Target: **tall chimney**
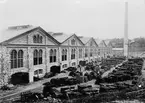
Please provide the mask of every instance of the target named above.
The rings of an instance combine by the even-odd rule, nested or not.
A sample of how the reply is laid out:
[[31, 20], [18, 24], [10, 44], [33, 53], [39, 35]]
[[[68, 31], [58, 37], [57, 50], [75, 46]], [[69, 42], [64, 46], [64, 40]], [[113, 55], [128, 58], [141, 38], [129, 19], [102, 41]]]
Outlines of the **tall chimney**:
[[125, 16], [124, 29], [124, 56], [127, 57], [128, 57], [128, 2], [126, 0], [125, 5]]

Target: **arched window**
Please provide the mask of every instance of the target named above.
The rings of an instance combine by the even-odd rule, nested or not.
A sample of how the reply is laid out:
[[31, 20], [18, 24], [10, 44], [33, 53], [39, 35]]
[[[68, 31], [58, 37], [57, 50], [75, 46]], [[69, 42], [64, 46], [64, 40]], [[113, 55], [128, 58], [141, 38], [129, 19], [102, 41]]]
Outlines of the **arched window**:
[[85, 57], [88, 57], [88, 49], [85, 49]]
[[74, 48], [73, 50], [72, 48], [71, 53], [71, 59], [73, 59]]
[[40, 37], [41, 36], [37, 35], [37, 43], [40, 43], [40, 38], [39, 40]]
[[79, 58], [82, 58], [82, 49], [79, 49]]
[[42, 43], [42, 39], [43, 39], [41, 35], [40, 37], [39, 40], [40, 38], [40, 43]]
[[39, 64], [38, 63], [39, 58], [38, 60], [39, 55], [38, 50], [34, 50], [33, 57], [34, 66], [35, 65]]
[[36, 35], [34, 35], [33, 38], [33, 43], [42, 43], [43, 41], [43, 37], [38, 34]]
[[64, 59], [65, 51], [63, 48], [62, 53], [62, 61], [66, 60]]
[[12, 70], [13, 68], [17, 68], [17, 51], [16, 50], [12, 50], [11, 55], [11, 66]]
[[74, 60], [75, 58], [76, 50], [74, 48], [74, 55], [73, 53], [74, 56]]
[[52, 62], [56, 62], [56, 60], [57, 52], [55, 48], [54, 50], [54, 54], [53, 57], [54, 61]]
[[39, 53], [39, 64], [42, 64], [42, 54], [43, 52], [40, 48]]
[[90, 49], [90, 55], [92, 58], [93, 54], [93, 49]]
[[75, 39], [72, 39], [71, 41], [71, 45], [75, 45]]
[[50, 63], [54, 62], [53, 61], [53, 50], [51, 48], [50, 53]]
[[72, 49], [71, 54], [71, 59], [75, 59], [75, 55], [76, 51], [75, 49]]
[[24, 51], [20, 50], [18, 52], [18, 68], [21, 67], [23, 67], [23, 52]]
[[65, 49], [65, 52], [64, 59], [67, 60], [67, 49]]
[[35, 35], [33, 37], [33, 42], [36, 43], [37, 41], [37, 39]]
[[67, 49], [63, 49], [62, 52], [62, 61], [68, 60], [67, 59]]

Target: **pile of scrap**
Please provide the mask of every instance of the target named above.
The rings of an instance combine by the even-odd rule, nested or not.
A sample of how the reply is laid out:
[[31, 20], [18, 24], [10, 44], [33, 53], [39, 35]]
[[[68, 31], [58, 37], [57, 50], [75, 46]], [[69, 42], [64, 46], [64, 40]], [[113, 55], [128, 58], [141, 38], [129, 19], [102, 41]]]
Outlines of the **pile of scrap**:
[[108, 59], [103, 59], [101, 63], [100, 62], [101, 69], [103, 69], [105, 71], [111, 70], [109, 69], [123, 62], [124, 60], [125, 59], [115, 58], [106, 58]]
[[139, 82], [141, 77], [141, 73], [143, 62], [143, 60], [141, 59], [129, 59], [129, 60], [123, 63], [123, 65], [119, 65], [121, 66], [115, 68], [112, 73], [110, 73], [107, 77], [101, 78], [100, 83], [101, 81], [100, 86], [100, 92], [106, 92], [122, 90], [124, 91], [124, 90], [128, 91], [135, 90], [137, 87], [138, 89]]
[[45, 84], [43, 88], [43, 93], [44, 97], [46, 97], [50, 96], [55, 98], [64, 99], [71, 99], [85, 96], [97, 94], [99, 93], [100, 86], [96, 85], [95, 84], [95, 80], [90, 81], [85, 83], [81, 83], [76, 85], [67, 86], [69, 85], [65, 86], [57, 87], [57, 88], [53, 85], [50, 83]]
[[103, 78], [102, 82], [103, 80], [103, 82], [112, 83], [120, 81], [132, 80], [134, 77], [139, 76], [141, 75], [141, 71], [143, 63], [143, 61], [144, 60], [140, 59], [135, 60], [137, 59], [133, 60], [135, 59], [131, 59], [126, 62], [122, 64], [124, 65], [118, 67], [114, 70], [113, 71], [113, 72], [108, 75], [108, 77]]
[[63, 86], [68, 85], [74, 85], [80, 83], [76, 78], [72, 78], [64, 77], [62, 78], [54, 78], [50, 80], [50, 83], [53, 85], [55, 85], [55, 87]]

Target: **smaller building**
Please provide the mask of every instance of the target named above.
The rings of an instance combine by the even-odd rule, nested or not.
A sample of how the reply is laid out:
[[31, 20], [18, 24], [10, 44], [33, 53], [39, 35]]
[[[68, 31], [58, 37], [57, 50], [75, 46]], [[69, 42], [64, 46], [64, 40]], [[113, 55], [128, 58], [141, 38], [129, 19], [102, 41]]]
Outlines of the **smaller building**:
[[141, 44], [136, 41], [133, 41], [135, 42], [131, 42], [129, 45], [129, 49], [128, 47], [129, 51], [128, 49], [129, 54], [128, 52], [129, 57], [145, 57], [145, 47], [141, 45]]

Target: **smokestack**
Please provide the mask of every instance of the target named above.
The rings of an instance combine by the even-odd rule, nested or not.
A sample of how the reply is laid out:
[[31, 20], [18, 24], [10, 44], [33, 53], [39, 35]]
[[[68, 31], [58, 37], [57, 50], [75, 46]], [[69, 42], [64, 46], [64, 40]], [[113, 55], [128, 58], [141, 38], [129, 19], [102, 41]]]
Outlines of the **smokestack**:
[[126, 0], [125, 5], [125, 17], [124, 30], [124, 56], [127, 57], [128, 57], [128, 2]]

